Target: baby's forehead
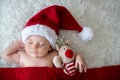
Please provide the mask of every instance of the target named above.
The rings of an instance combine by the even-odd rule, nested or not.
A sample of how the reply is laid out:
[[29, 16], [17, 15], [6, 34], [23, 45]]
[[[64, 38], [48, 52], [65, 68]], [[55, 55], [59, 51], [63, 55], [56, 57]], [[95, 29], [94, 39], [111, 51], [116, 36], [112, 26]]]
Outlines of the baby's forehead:
[[44, 36], [36, 35], [31, 35], [26, 39], [36, 39], [47, 40]]
[[41, 41], [45, 41], [49, 42], [44, 36], [36, 35], [31, 35], [25, 40], [36, 40]]

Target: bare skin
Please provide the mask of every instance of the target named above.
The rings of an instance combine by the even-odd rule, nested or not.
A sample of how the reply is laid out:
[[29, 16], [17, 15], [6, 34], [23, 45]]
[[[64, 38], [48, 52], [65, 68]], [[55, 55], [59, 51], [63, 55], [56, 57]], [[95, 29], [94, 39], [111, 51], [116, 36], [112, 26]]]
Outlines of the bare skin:
[[[2, 56], [4, 59], [10, 62], [18, 64], [22, 67], [53, 67], [53, 65], [52, 61], [54, 56], [58, 55], [57, 52], [58, 51], [52, 50], [52, 49], [50, 45], [50, 44], [46, 38], [41, 36], [36, 35], [28, 37], [26, 41], [24, 42], [26, 43], [24, 43], [20, 41], [18, 41], [14, 42], [7, 47]], [[75, 67], [78, 68], [79, 68], [79, 72], [84, 72], [82, 71], [86, 72], [87, 68], [87, 66], [85, 62], [85, 61], [81, 55], [77, 54], [76, 53], [75, 63]], [[23, 49], [25, 50], [20, 50]]]
[[[17, 41], [9, 45], [7, 49], [5, 51], [3, 55], [3, 58], [10, 62], [12, 62], [18, 64], [22, 67], [35, 67], [40, 66], [53, 67], [52, 60], [55, 55], [57, 55], [57, 51], [50, 51], [51, 49], [50, 44], [44, 37], [40, 37], [36, 35], [37, 36], [30, 36], [25, 42], [25, 43], [24, 45], [23, 42], [21, 46], [21, 42]], [[23, 48], [22, 47], [26, 50], [19, 50]]]
[[24, 52], [22, 52], [20, 61], [20, 65], [23, 67], [40, 67], [38, 66], [42, 67], [46, 67], [44, 66], [49, 67], [53, 67], [52, 61], [52, 57], [53, 59], [54, 55], [57, 55], [53, 52], [45, 56], [40, 58], [36, 58], [29, 56]]

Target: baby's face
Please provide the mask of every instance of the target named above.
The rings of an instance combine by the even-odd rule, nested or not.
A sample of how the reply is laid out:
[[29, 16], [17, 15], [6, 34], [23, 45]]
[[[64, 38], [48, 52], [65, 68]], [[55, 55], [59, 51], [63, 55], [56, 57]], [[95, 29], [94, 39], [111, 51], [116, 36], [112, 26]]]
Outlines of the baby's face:
[[26, 41], [25, 42], [25, 50], [27, 54], [33, 57], [39, 57], [37, 58], [42, 57], [43, 57], [47, 55], [49, 50], [51, 49], [50, 44], [46, 38], [38, 35], [36, 35], [28, 37]]

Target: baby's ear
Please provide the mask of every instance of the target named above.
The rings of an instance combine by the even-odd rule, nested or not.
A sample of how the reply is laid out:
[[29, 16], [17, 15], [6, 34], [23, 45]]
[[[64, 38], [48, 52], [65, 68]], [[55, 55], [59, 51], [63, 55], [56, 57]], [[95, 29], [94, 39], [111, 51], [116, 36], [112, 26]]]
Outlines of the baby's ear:
[[21, 38], [19, 41], [22, 48], [24, 48], [25, 44], [21, 41], [23, 40]]

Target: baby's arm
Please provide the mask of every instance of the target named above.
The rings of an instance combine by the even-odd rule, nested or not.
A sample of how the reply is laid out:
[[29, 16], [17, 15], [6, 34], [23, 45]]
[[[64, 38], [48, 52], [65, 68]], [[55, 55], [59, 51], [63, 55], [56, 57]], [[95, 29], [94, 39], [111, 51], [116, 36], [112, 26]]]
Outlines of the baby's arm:
[[86, 72], [87, 68], [86, 62], [85, 61], [83, 57], [81, 56], [83, 55], [77, 54], [76, 53], [75, 66], [77, 68], [79, 68], [79, 72], [84, 72], [82, 71]]
[[12, 62], [18, 64], [19, 64], [20, 56], [21, 51], [18, 50], [21, 49], [21, 45], [19, 41], [17, 41], [12, 43], [5, 49], [5, 51], [3, 53], [2, 57], [6, 60], [10, 62]]

